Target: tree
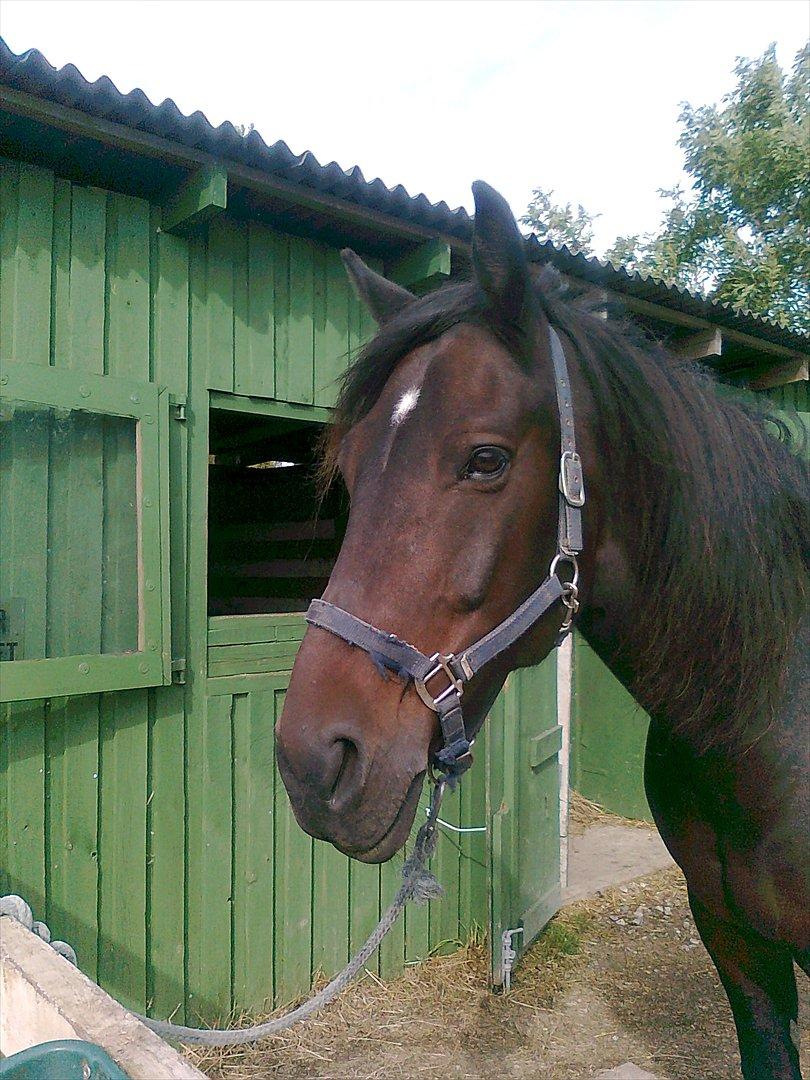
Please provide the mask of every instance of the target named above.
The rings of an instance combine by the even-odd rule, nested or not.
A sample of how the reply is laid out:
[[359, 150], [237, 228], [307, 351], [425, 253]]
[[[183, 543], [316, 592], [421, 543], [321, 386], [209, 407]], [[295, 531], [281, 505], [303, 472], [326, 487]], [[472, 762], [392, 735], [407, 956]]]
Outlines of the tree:
[[540, 240], [544, 241], [548, 240], [558, 247], [565, 245], [574, 253], [592, 254], [593, 222], [600, 215], [590, 215], [580, 203], [574, 210], [570, 202], [562, 206], [552, 202], [553, 191], [537, 188], [532, 191], [532, 196], [521, 223], [530, 227]]
[[[690, 192], [675, 188], [658, 192], [668, 203], [658, 232], [617, 237], [604, 257], [616, 264], [771, 318], [781, 324], [810, 332], [810, 73], [810, 44], [797, 53], [792, 73], [784, 74], [777, 62], [773, 44], [756, 60], [739, 59], [735, 67], [736, 85], [719, 106], [681, 106], [679, 144], [685, 155], [685, 171], [693, 179]], [[537, 188], [522, 220], [541, 237], [591, 255], [593, 216], [580, 207], [554, 205], [550, 193]]]
[[810, 331], [810, 44], [796, 55], [792, 74], [785, 75], [777, 63], [774, 44], [759, 59], [739, 60], [735, 68], [736, 86], [719, 107], [682, 105], [679, 143], [685, 154], [685, 170], [693, 179], [693, 189], [688, 195], [678, 188], [660, 194], [671, 202], [658, 233], [618, 238], [606, 255], [610, 261], [701, 292], [716, 299], [770, 317], [781, 324]]

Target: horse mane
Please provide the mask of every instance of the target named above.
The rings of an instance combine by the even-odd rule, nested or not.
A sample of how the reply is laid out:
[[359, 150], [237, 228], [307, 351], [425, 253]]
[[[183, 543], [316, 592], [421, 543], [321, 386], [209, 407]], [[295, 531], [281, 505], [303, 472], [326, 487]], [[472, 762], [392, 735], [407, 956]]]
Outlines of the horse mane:
[[[607, 501], [623, 518], [618, 524], [633, 559], [635, 597], [630, 598], [635, 615], [630, 632], [614, 662], [632, 657], [632, 693], [649, 715], [661, 717], [703, 751], [713, 746], [737, 746], [769, 724], [779, 699], [786, 657], [792, 652], [807, 590], [808, 558], [806, 474], [800, 459], [783, 444], [785, 426], [767, 411], [722, 391], [713, 376], [694, 363], [676, 359], [623, 318], [604, 318], [585, 300], [568, 299], [556, 273], [543, 269], [535, 280], [536, 298], [551, 323], [570, 339], [593, 399], [597, 442], [604, 454]], [[400, 358], [461, 322], [473, 322], [505, 336], [488, 318], [483, 296], [475, 283], [451, 284], [416, 301], [385, 325], [347, 369], [339, 395], [335, 420], [326, 437], [321, 476], [326, 483], [334, 476], [341, 437], [371, 409]]]

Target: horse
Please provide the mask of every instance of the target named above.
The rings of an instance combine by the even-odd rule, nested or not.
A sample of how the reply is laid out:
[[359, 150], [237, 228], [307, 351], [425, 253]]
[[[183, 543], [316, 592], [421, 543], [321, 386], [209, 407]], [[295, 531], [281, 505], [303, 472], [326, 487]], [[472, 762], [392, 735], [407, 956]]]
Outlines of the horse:
[[[384, 862], [402, 847], [409, 835], [426, 772], [439, 768], [452, 780], [470, 763], [470, 747], [509, 671], [542, 661], [573, 623], [650, 717], [644, 783], [657, 828], [684, 875], [697, 928], [724, 984], [736, 1025], [745, 1080], [800, 1079], [794, 959], [807, 973], [810, 963], [807, 696], [807, 495], [803, 467], [754, 407], [720, 391], [710, 373], [674, 357], [628, 322], [603, 316], [594, 301], [569, 296], [558, 274], [534, 265], [507, 202], [480, 180], [473, 185], [475, 208], [471, 277], [418, 297], [372, 270], [354, 252], [343, 252], [348, 275], [379, 329], [346, 371], [322, 459], [324, 482], [340, 474], [351, 500], [345, 536], [322, 600], [314, 602], [277, 729], [277, 762], [297, 819], [305, 830], [361, 862]], [[458, 663], [494, 635], [501, 645], [478, 671]], [[575, 508], [582, 534], [578, 546], [560, 538]], [[450, 734], [440, 700], [454, 703]]]

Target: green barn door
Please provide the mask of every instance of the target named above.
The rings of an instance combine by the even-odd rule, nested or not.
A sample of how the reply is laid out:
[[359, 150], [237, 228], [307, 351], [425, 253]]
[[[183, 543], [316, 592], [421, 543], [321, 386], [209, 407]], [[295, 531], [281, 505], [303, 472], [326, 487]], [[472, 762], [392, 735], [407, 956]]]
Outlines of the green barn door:
[[540, 666], [510, 674], [487, 722], [487, 785], [491, 887], [490, 931], [493, 986], [508, 985], [510, 968], [560, 906], [560, 852], [558, 756], [562, 740], [556, 713], [556, 653], [552, 653]]

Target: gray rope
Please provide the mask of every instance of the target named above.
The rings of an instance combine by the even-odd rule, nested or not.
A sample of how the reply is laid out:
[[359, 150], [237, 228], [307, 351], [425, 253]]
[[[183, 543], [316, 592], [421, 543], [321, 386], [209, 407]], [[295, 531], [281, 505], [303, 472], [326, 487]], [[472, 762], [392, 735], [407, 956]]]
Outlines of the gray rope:
[[135, 1014], [138, 1019], [161, 1037], [188, 1044], [215, 1046], [239, 1045], [256, 1042], [277, 1034], [310, 1017], [335, 998], [357, 976], [393, 925], [408, 901], [423, 904], [444, 894], [442, 886], [427, 869], [427, 864], [435, 849], [437, 836], [436, 821], [446, 782], [441, 779], [434, 788], [427, 821], [421, 827], [416, 838], [413, 851], [402, 867], [403, 882], [394, 899], [367, 940], [349, 964], [323, 988], [301, 1005], [285, 1014], [263, 1023], [242, 1029], [201, 1029], [183, 1026]]
[[[427, 866], [436, 846], [438, 813], [447, 781], [443, 779], [435, 783], [427, 819], [418, 832], [413, 851], [402, 867], [403, 883], [372, 933], [349, 964], [319, 992], [290, 1012], [261, 1024], [242, 1029], [198, 1029], [151, 1018], [135, 1013], [136, 1018], [160, 1036], [178, 1042], [211, 1046], [225, 1046], [252, 1043], [274, 1035], [313, 1015], [331, 1001], [357, 976], [393, 925], [408, 901], [422, 904], [441, 897], [444, 891]], [[0, 914], [13, 918], [47, 942], [59, 953], [75, 965], [76, 953], [66, 942], [50, 940], [50, 931], [44, 923], [34, 921], [31, 908], [21, 897], [11, 894], [0, 898]]]

